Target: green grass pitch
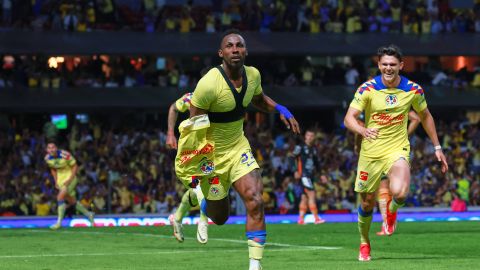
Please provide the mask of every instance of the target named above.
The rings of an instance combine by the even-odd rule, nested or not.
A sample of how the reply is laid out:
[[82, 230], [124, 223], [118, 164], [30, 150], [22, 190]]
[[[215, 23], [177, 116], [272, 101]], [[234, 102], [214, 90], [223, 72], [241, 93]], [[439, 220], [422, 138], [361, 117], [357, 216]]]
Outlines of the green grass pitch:
[[[205, 245], [198, 244], [196, 240], [196, 226], [185, 226], [185, 243], [179, 243], [172, 237], [170, 227], [65, 228], [55, 231], [44, 229], [0, 229], [0, 269], [30, 269], [34, 270], [61, 269], [161, 269], [244, 270], [248, 270], [248, 254], [243, 225], [228, 225], [220, 226], [210, 225], [209, 230], [209, 242]], [[319, 225], [268, 225], [267, 245], [262, 263], [264, 270], [357, 269], [478, 269], [480, 262], [480, 222], [446, 222], [400, 223], [396, 233], [390, 237], [379, 237], [374, 234], [380, 227], [379, 223], [373, 224], [371, 230], [372, 262], [357, 262], [359, 238], [356, 223], [330, 223]]]

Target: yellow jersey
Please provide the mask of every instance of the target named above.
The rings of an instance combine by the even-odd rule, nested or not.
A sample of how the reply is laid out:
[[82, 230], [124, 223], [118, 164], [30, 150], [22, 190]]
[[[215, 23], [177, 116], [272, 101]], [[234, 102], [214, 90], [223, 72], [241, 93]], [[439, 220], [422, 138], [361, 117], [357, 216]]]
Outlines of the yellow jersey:
[[[205, 76], [200, 79], [194, 92], [191, 100], [191, 104], [196, 107], [211, 112], [229, 112], [236, 108], [235, 98], [228, 84], [220, 72], [217, 68], [212, 68]], [[225, 123], [211, 123], [207, 131], [207, 139], [215, 142], [216, 151], [227, 151], [237, 144], [243, 137], [243, 126], [244, 118], [236, 121]], [[245, 107], [249, 105], [254, 95], [260, 95], [263, 91], [261, 85], [261, 77], [259, 72], [256, 68], [249, 66], [244, 66], [245, 70], [247, 85], [245, 95], [241, 104]], [[241, 87], [236, 89], [240, 93]]]
[[378, 159], [386, 158], [393, 153], [400, 151], [410, 151], [410, 145], [407, 132], [408, 114], [412, 106], [415, 111], [420, 112], [427, 108], [424, 92], [421, 86], [413, 82], [402, 76], [399, 85], [395, 88], [388, 88], [382, 83], [381, 76], [377, 76], [361, 85], [357, 90], [350, 106], [358, 110], [365, 112], [365, 128], [375, 128], [379, 131], [377, 139], [370, 142], [367, 140], [362, 140], [360, 155], [367, 158]]
[[55, 157], [49, 154], [46, 155], [44, 159], [47, 164], [49, 168], [56, 170], [57, 174], [57, 184], [61, 186], [61, 185], [65, 181], [71, 176], [72, 170], [71, 168], [76, 164], [76, 160], [68, 151], [62, 150], [57, 150], [57, 156]]

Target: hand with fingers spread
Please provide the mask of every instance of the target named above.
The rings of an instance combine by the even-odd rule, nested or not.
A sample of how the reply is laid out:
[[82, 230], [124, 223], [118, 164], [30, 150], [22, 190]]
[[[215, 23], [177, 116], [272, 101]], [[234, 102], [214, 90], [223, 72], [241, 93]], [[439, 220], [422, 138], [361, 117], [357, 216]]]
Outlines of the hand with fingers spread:
[[286, 107], [279, 104], [276, 104], [275, 108], [280, 114], [280, 118], [285, 125], [286, 125], [287, 129], [291, 129], [295, 134], [300, 134], [300, 128], [298, 123], [294, 117]]
[[374, 128], [363, 128], [361, 134], [363, 137], [364, 138], [370, 142], [371, 142], [377, 138], [378, 136], [378, 129]]

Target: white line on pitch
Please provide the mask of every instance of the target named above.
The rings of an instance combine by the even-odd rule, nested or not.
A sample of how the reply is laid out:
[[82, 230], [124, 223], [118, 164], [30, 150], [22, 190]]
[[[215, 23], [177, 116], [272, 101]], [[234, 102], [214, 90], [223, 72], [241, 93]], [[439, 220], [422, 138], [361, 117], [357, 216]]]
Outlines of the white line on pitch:
[[[131, 233], [120, 232], [114, 233], [100, 232], [74, 231], [60, 231], [60, 233], [73, 234], [85, 234], [108, 235], [131, 235], [149, 237], [169, 239], [173, 239], [173, 237], [165, 235], [157, 234]], [[306, 249], [321, 250], [335, 250], [342, 249], [342, 247], [324, 246], [312, 246], [296, 245], [280, 243], [268, 242], [266, 244], [267, 246], [290, 247]], [[245, 240], [228, 239], [220, 238], [208, 238], [209, 241], [229, 242], [231, 243], [246, 244]], [[50, 232], [52, 231], [40, 230], [29, 230], [32, 232]], [[196, 240], [196, 238], [192, 237], [184, 237], [187, 239]]]

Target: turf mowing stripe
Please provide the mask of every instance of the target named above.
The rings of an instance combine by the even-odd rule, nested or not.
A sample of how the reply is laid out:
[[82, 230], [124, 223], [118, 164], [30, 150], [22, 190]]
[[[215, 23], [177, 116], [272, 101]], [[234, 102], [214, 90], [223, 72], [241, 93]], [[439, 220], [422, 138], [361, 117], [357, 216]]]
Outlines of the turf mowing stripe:
[[[95, 232], [88, 232], [66, 231], [61, 231], [58, 233], [75, 234], [86, 234], [109, 235], [131, 235], [149, 237], [168, 239], [174, 238], [171, 236], [156, 234], [128, 233], [117, 233]], [[335, 250], [342, 249], [342, 247], [320, 246], [312, 246], [294, 245], [290, 244], [278, 243], [267, 242], [266, 245], [269, 246], [285, 247], [290, 248], [298, 248], [318, 250]], [[219, 238], [209, 238], [209, 241], [214, 240], [212, 241], [226, 242], [242, 244], [244, 245], [247, 242], [244, 240], [229, 239]], [[52, 231], [40, 230], [30, 230], [30, 232], [45, 232], [52, 233]], [[196, 240], [196, 238], [192, 237], [185, 237], [185, 239]]]

